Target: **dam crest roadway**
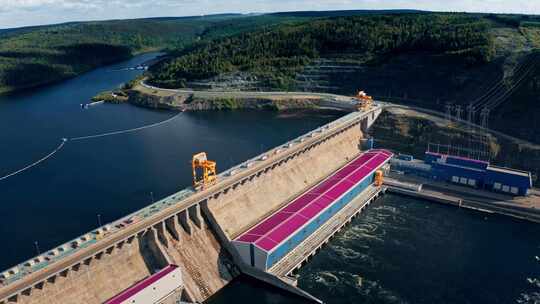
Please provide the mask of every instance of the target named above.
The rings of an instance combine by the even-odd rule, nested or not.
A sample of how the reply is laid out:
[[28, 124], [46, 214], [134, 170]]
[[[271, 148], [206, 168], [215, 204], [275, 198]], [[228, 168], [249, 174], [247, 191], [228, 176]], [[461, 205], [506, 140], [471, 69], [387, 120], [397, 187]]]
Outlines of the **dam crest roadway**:
[[[189, 188], [178, 192], [143, 209], [88, 233], [9, 269], [1, 273], [0, 303], [77, 303], [76, 299], [85, 298], [87, 303], [103, 303], [142, 279], [171, 264], [179, 264], [183, 273], [182, 298], [191, 301], [203, 301], [222, 287], [241, 272], [308, 298], [316, 300], [308, 294], [290, 284], [289, 280], [246, 265], [238, 256], [229, 243], [232, 238], [264, 216], [304, 191], [307, 186], [315, 184], [359, 154], [363, 129], [367, 130], [383, 110], [379, 105], [366, 112], [354, 112], [247, 161], [220, 174], [216, 184], [197, 192]], [[274, 186], [285, 190], [259, 209], [250, 219], [244, 214], [236, 217], [236, 221], [229, 221], [234, 215], [223, 210], [239, 210], [252, 203], [250, 188], [282, 171], [296, 182]], [[298, 172], [287, 167], [297, 168], [308, 159], [321, 164], [321, 168], [312, 171], [305, 168]], [[127, 259], [133, 269], [128, 271], [122, 263]], [[243, 199], [230, 199], [236, 195], [242, 195]], [[212, 262], [204, 264], [204, 256]], [[232, 202], [240, 202], [235, 207]]]
[[[352, 98], [338, 95], [295, 92], [227, 92], [232, 96], [288, 96], [309, 95], [319, 97], [324, 100], [320, 107], [353, 111], [348, 115], [261, 154], [219, 174], [216, 183], [200, 191], [188, 187], [147, 207], [99, 228], [0, 273], [0, 304], [17, 303], [105, 303], [166, 269], [178, 269], [182, 274], [170, 296], [170, 304], [179, 299], [201, 303], [242, 273], [316, 302], [322, 302], [295, 286], [295, 272], [333, 236], [388, 188], [396, 188], [397, 182], [393, 186], [376, 184], [376, 171], [387, 170], [388, 157], [376, 164], [358, 164], [347, 174], [335, 176], [360, 157], [366, 154], [364, 135], [385, 108], [398, 106], [378, 101], [365, 111], [356, 111], [357, 107]], [[255, 256], [248, 259], [233, 244], [233, 240], [274, 214], [292, 205], [297, 198], [327, 181], [342, 178], [349, 188], [333, 196], [321, 193], [319, 198], [327, 196], [334, 200], [327, 207], [318, 206], [317, 216], [336, 207], [310, 234], [302, 237], [297, 246], [291, 248], [271, 267], [256, 267]], [[349, 179], [355, 168], [368, 168], [367, 174], [358, 180]], [[201, 94], [205, 96], [220, 95], [224, 92], [208, 92], [167, 90], [173, 93]], [[117, 131], [100, 135], [84, 136], [79, 140], [119, 134], [124, 131]], [[303, 229], [290, 230], [291, 239]], [[128, 131], [144, 130], [145, 126]], [[372, 150], [376, 153], [389, 154], [378, 150]], [[141, 83], [149, 89], [156, 89]], [[163, 122], [148, 126], [158, 126]]]

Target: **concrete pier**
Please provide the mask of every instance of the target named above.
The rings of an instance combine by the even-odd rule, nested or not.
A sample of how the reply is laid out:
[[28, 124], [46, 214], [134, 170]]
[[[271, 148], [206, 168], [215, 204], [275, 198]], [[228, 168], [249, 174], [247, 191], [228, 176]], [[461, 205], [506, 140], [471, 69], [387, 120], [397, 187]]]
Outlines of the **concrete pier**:
[[[386, 178], [385, 183], [389, 192], [422, 199], [434, 202], [440, 203], [487, 213], [495, 213], [537, 223], [540, 223], [540, 208], [535, 206], [540, 206], [540, 197], [534, 196], [526, 198], [517, 198], [495, 194], [490, 192], [437, 182], [419, 178], [393, 175], [393, 178]], [[413, 186], [403, 187], [404, 184]], [[418, 189], [414, 190], [414, 184]]]

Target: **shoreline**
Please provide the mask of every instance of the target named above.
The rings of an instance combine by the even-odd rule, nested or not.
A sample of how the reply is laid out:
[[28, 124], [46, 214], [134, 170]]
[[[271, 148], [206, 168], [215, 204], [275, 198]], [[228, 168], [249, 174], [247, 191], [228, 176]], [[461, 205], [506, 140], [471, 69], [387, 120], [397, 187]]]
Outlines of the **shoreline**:
[[[152, 50], [147, 50], [139, 52], [133, 52], [129, 57], [113, 60], [110, 62], [105, 62], [102, 64], [83, 69], [72, 74], [66, 75], [62, 77], [47, 80], [37, 83], [21, 87], [16, 87], [16, 88], [5, 86], [0, 86], [0, 97], [7, 96], [14, 94], [20, 93], [24, 90], [38, 89], [54, 85], [80, 76], [91, 71], [111, 65], [117, 64], [123, 62], [128, 61], [142, 55], [153, 53], [158, 53], [162, 51], [162, 49], [156, 49]], [[160, 56], [156, 56], [155, 60], [156, 59]], [[158, 63], [157, 61], [152, 64]], [[145, 62], [141, 63], [144, 64]]]

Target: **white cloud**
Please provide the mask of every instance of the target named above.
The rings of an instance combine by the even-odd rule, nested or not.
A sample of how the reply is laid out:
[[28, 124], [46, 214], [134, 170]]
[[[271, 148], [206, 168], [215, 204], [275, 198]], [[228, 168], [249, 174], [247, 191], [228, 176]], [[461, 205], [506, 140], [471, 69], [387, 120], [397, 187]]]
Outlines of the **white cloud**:
[[374, 9], [402, 9], [406, 8], [442, 11], [497, 12], [540, 14], [540, 1], [536, 0], [317, 0], [173, 0], [156, 0], [152, 1], [144, 0], [0, 0], [0, 28], [4, 28], [71, 21], [138, 18], [143, 17], [170, 16], [181, 16], [233, 12], [264, 12], [306, 10]]

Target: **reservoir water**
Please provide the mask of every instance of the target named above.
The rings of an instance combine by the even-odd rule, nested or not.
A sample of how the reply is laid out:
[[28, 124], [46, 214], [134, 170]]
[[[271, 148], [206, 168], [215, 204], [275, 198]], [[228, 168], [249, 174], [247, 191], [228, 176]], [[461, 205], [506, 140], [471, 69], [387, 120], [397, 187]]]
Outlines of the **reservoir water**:
[[[211, 159], [216, 160], [221, 171], [337, 118], [332, 115], [289, 115], [272, 112], [215, 112], [211, 113], [182, 113], [170, 123], [138, 132], [78, 141], [70, 141], [50, 159], [29, 170], [0, 182], [0, 269], [5, 269], [36, 255], [37, 249], [44, 251], [97, 227], [100, 220], [103, 224], [117, 219], [191, 184], [191, 158], [194, 153], [206, 151]], [[64, 137], [71, 138], [133, 128], [166, 120], [177, 113], [150, 110], [128, 105], [97, 105], [85, 110], [80, 106], [101, 91], [113, 89], [137, 76], [141, 71], [125, 70], [153, 58], [157, 54], [146, 54], [126, 62], [98, 69], [73, 79], [27, 93], [0, 97], [0, 176], [5, 176], [43, 157], [56, 148]]]
[[[138, 132], [66, 143], [64, 147], [50, 159], [27, 171], [0, 182], [0, 269], [4, 269], [35, 255], [37, 249], [46, 250], [96, 227], [99, 219], [105, 224], [189, 185], [191, 179], [189, 162], [193, 153], [205, 151], [218, 162], [218, 169], [222, 170], [338, 117], [333, 115], [298, 113], [293, 115], [268, 112], [209, 112], [205, 113], [183, 113], [168, 124]], [[339, 234], [299, 272], [299, 286], [328, 303], [540, 303], [540, 226], [503, 217], [467, 211], [391, 195], [387, 195], [372, 205], [347, 228]], [[77, 137], [133, 128], [169, 119], [176, 113], [149, 110], [128, 105], [100, 105], [84, 110], [79, 106], [98, 92], [118, 87], [141, 72], [121, 68], [136, 66], [156, 55], [147, 54], [113, 66], [101, 68], [70, 80], [26, 93], [0, 97], [0, 177], [13, 172], [46, 155], [61, 143], [61, 138]], [[303, 303], [299, 299], [249, 279], [241, 277], [210, 299], [209, 303]]]

